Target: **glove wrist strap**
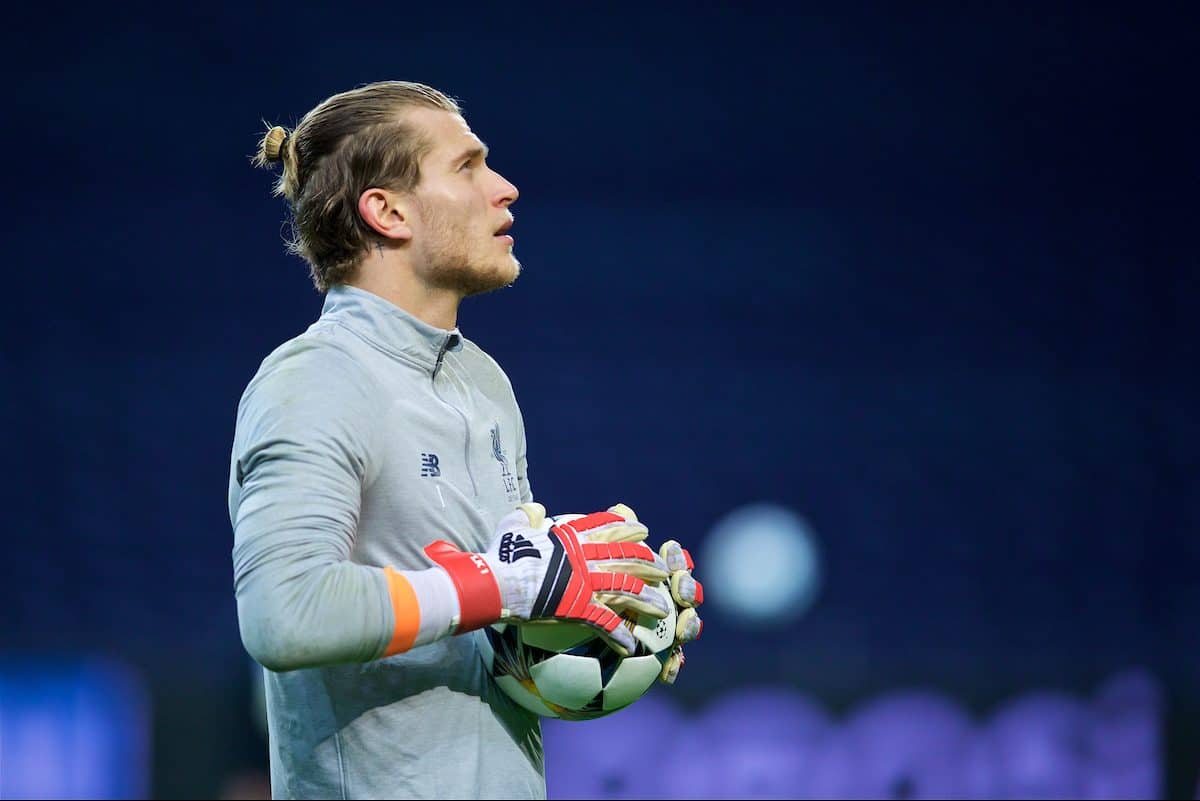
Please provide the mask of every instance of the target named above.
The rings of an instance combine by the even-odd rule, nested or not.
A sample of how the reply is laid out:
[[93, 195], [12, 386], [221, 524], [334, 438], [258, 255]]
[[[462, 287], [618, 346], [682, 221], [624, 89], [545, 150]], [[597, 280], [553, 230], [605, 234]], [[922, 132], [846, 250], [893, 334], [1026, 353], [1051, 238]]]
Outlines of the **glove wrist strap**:
[[499, 621], [502, 611], [501, 595], [498, 582], [491, 569], [481, 555], [462, 551], [446, 541], [438, 540], [425, 547], [424, 551], [429, 558], [446, 570], [452, 581], [459, 597], [460, 621], [455, 633], [462, 633], [483, 627]]

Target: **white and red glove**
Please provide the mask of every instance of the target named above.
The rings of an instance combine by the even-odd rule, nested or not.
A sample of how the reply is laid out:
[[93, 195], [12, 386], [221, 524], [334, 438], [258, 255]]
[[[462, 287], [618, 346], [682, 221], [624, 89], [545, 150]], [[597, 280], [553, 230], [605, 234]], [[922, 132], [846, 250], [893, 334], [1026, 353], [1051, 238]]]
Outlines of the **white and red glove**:
[[647, 535], [646, 527], [612, 510], [581, 516], [564, 516], [562, 521], [547, 519], [544, 507], [537, 503], [524, 503], [500, 521], [489, 549], [482, 553], [464, 552], [441, 539], [425, 547], [426, 555], [449, 573], [458, 595], [460, 611], [456, 633], [462, 633], [501, 621], [564, 620], [592, 625], [617, 652], [627, 656], [636, 646], [631, 632], [623, 624], [619, 613], [627, 611], [663, 618], [670, 612], [661, 596], [645, 588], [647, 583], [657, 585], [670, 576], [665, 561], [641, 542]]
[[703, 603], [703, 585], [692, 576], [694, 563], [688, 551], [675, 540], [669, 540], [661, 546], [659, 553], [670, 572], [671, 595], [677, 607], [677, 618], [675, 642], [660, 674], [660, 680], [668, 684], [673, 684], [685, 662], [682, 645], [699, 637], [703, 629], [703, 623], [695, 608]]
[[[669, 573], [669, 583], [671, 594], [677, 610], [677, 619], [674, 642], [660, 674], [660, 680], [668, 684], [674, 683], [684, 663], [683, 645], [698, 638], [703, 631], [703, 624], [696, 609], [704, 600], [702, 584], [693, 577], [694, 562], [689, 552], [676, 540], [668, 540], [659, 548], [659, 565]], [[608, 512], [621, 517], [625, 525], [615, 524], [605, 528], [603, 534], [610, 542], [642, 542], [649, 535], [646, 526], [639, 521], [634, 511], [624, 503], [609, 507]], [[561, 515], [554, 518], [558, 522], [573, 521], [584, 516], [579, 515]]]
[[[676, 540], [668, 540], [659, 548], [659, 556], [669, 573], [669, 586], [677, 611], [677, 619], [674, 643], [660, 674], [660, 680], [668, 684], [674, 683], [685, 661], [682, 645], [698, 638], [703, 630], [703, 623], [695, 608], [703, 603], [703, 585], [693, 577], [694, 562], [689, 552]], [[635, 526], [645, 531], [633, 510], [624, 504], [617, 504], [608, 510], [623, 517], [631, 528]]]

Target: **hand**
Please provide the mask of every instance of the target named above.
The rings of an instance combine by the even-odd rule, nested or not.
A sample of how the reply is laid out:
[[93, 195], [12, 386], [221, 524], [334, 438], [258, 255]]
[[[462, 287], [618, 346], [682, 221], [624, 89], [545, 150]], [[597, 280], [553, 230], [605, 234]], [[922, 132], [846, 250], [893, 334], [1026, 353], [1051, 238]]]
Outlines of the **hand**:
[[[662, 545], [659, 551], [660, 562], [669, 572], [671, 594], [677, 608], [677, 619], [674, 643], [660, 674], [660, 680], [668, 684], [674, 683], [685, 661], [682, 645], [698, 638], [704, 626], [695, 608], [703, 603], [703, 585], [691, 575], [695, 565], [689, 552], [674, 540], [669, 540]], [[610, 507], [608, 511], [623, 518], [626, 525], [610, 527], [607, 531], [608, 541], [642, 542], [648, 534], [646, 527], [640, 523], [634, 511], [624, 503]], [[556, 516], [557, 521], [569, 520], [579, 515]]]
[[670, 576], [664, 561], [640, 541], [646, 537], [646, 527], [611, 511], [548, 520], [543, 505], [527, 502], [504, 517], [497, 526], [494, 539], [486, 553], [467, 553], [440, 539], [425, 548], [426, 554], [449, 573], [459, 594], [460, 618], [457, 634], [500, 621], [565, 620], [592, 625], [616, 652], [626, 656], [636, 648], [632, 634], [622, 623], [619, 613], [627, 611], [663, 619], [670, 612], [661, 596], [645, 588], [647, 583], [658, 585]]
[[676, 540], [669, 540], [660, 547], [660, 556], [670, 571], [671, 594], [677, 606], [677, 621], [675, 642], [660, 674], [660, 680], [668, 684], [673, 684], [685, 662], [682, 645], [699, 637], [703, 629], [703, 623], [695, 608], [703, 603], [703, 586], [690, 574], [695, 565], [689, 553]]

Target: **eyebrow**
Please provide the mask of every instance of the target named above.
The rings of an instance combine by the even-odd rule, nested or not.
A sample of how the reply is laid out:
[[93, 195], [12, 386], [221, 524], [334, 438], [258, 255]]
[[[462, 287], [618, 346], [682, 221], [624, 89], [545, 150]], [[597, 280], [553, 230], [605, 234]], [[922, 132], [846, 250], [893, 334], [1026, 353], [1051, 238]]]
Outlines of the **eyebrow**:
[[481, 142], [479, 146], [467, 150], [460, 153], [453, 161], [454, 164], [459, 164], [468, 160], [478, 157], [486, 158], [490, 152], [487, 144]]

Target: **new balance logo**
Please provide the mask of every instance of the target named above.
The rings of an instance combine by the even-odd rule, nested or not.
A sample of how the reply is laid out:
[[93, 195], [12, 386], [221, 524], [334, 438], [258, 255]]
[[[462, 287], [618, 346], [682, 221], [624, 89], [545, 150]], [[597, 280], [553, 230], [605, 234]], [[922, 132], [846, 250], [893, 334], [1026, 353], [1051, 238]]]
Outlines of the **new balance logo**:
[[525, 536], [511, 532], [508, 532], [502, 535], [499, 547], [499, 559], [503, 562], [510, 564], [521, 558], [530, 557], [540, 559], [541, 555], [537, 548], [533, 546]]
[[435, 477], [440, 476], [439, 458], [436, 454], [430, 453], [421, 453], [421, 468], [420, 475], [423, 477]]

